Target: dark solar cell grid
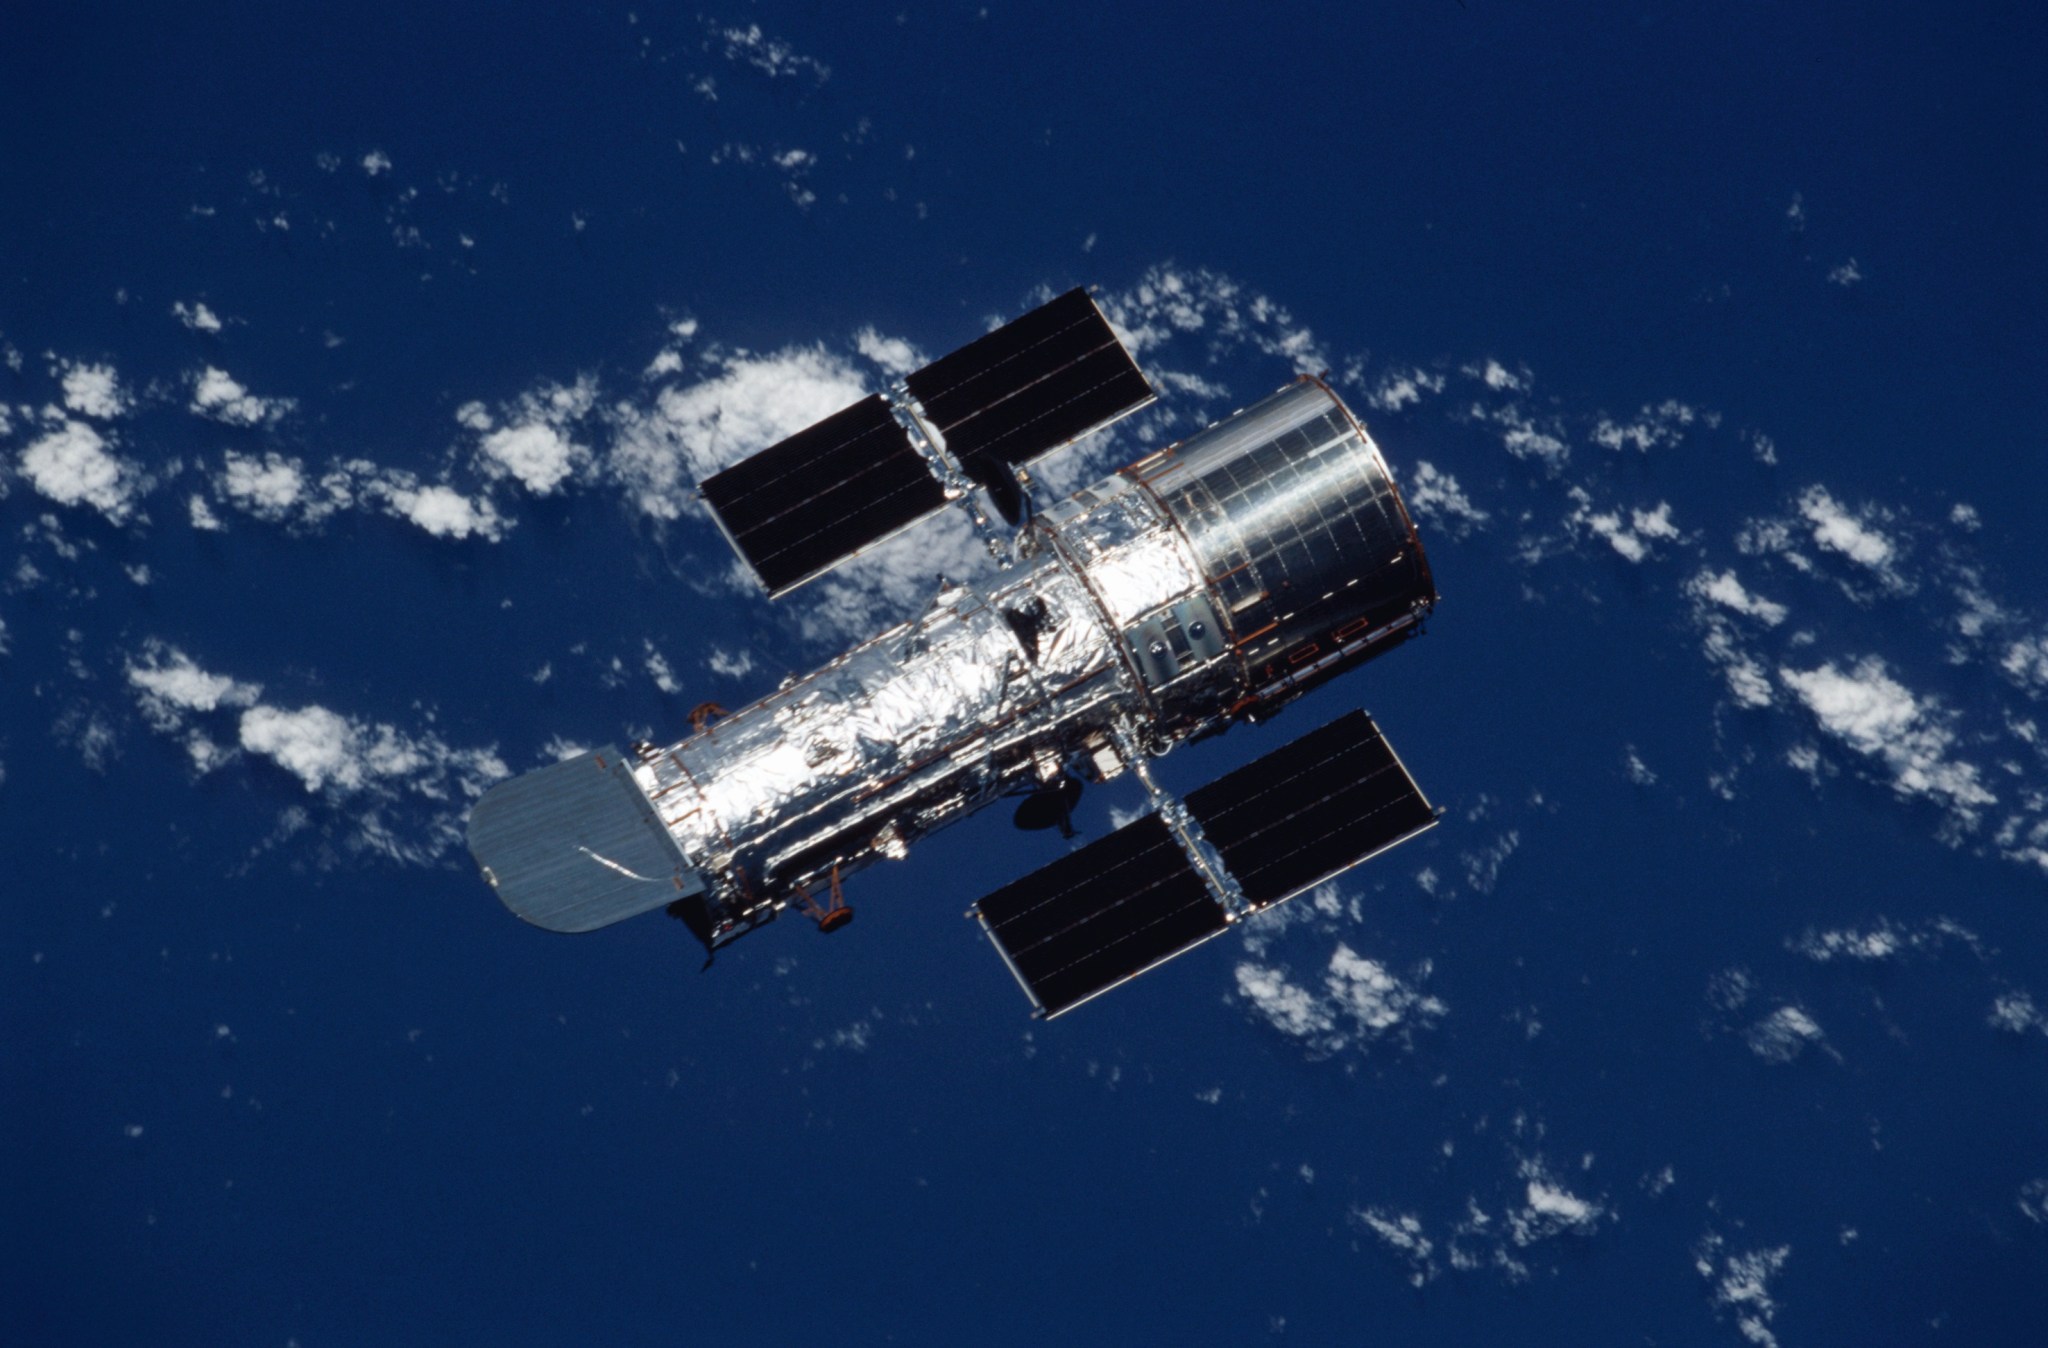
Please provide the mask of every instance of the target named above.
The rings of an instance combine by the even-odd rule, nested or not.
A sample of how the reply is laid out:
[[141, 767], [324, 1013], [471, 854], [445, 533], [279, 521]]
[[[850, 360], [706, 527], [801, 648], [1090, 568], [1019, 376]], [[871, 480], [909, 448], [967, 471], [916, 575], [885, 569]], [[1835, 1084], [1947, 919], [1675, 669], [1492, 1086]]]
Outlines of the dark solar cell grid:
[[1263, 906], [1279, 901], [1432, 824], [1434, 812], [1369, 717], [1355, 710], [1316, 731], [1188, 795], [1187, 803], [1250, 902]]
[[976, 907], [1021, 980], [1048, 1015], [1054, 1015], [1224, 929], [1224, 914], [1161, 820], [1149, 815], [985, 897]]
[[964, 465], [985, 457], [1016, 466], [1051, 450], [1153, 397], [1150, 388], [1085, 290], [1076, 288], [907, 377], [906, 384], [946, 440], [948, 449]]
[[701, 487], [735, 544], [771, 592], [783, 591], [944, 504], [944, 491], [878, 394], [855, 404], [711, 477]]

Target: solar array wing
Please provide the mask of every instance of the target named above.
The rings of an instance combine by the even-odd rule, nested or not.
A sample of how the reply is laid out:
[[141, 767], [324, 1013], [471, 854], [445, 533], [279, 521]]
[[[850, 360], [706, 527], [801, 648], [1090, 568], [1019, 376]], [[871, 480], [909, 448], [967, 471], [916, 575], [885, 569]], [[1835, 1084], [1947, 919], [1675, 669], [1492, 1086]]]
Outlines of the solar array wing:
[[880, 395], [873, 395], [706, 479], [701, 489], [733, 543], [772, 594], [781, 594], [944, 504], [943, 490]]
[[1153, 399], [1152, 390], [1085, 289], [1076, 288], [908, 376], [905, 383], [945, 438], [948, 450], [973, 476], [986, 476], [976, 461], [989, 459], [1015, 466], [1042, 455]]
[[1223, 931], [1226, 917], [1161, 819], [1149, 815], [981, 899], [975, 911], [1027, 992], [1045, 1016], [1055, 1016]]
[[1262, 907], [1283, 900], [1431, 826], [1435, 812], [1368, 715], [1357, 710], [1187, 795], [1186, 802], [1250, 902]]

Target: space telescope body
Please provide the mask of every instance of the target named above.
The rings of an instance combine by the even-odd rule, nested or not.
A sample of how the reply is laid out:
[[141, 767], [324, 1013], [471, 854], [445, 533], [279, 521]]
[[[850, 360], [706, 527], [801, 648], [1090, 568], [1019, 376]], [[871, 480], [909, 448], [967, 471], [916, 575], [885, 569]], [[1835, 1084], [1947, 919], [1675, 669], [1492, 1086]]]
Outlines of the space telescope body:
[[[1029, 453], [973, 454], [975, 426], [942, 427], [948, 392], [918, 381], [948, 364], [983, 383], [952, 406], [990, 397], [990, 364], [1012, 385], [990, 404], [1011, 421], [1049, 405], [1035, 439], [1090, 430], [1110, 399], [1092, 391], [1121, 381], [1119, 414], [1142, 402], [1088, 320], [1109, 330], [1078, 290], [1011, 326], [1025, 329], [1062, 304], [1064, 353], [1002, 351], [1004, 329], [918, 373], [881, 409], [861, 404], [807, 432], [704, 484], [722, 527], [770, 588], [789, 588], [875, 540], [950, 499], [965, 500], [1002, 564], [985, 584], [944, 583], [923, 612], [734, 713], [708, 716], [678, 743], [598, 749], [493, 788], [472, 812], [469, 844], [501, 898], [518, 916], [553, 931], [585, 931], [664, 908], [714, 950], [793, 908], [838, 926], [847, 878], [1003, 797], [1025, 796], [1018, 821], [1061, 822], [1081, 784], [1135, 772], [1155, 810], [984, 899], [973, 910], [1041, 1014], [1057, 1014], [1434, 822], [1435, 813], [1368, 717], [1353, 714], [1179, 801], [1153, 782], [1146, 761], [1186, 741], [1266, 718], [1305, 691], [1416, 636], [1437, 597], [1423, 549], [1378, 447], [1327, 384], [1308, 376], [1186, 440], [1146, 456], [1002, 533], [972, 491], [1000, 500]], [[862, 522], [837, 538], [789, 537], [790, 519]], [[932, 472], [921, 480], [897, 463], [897, 430]], [[791, 474], [835, 483], [810, 495], [791, 490]], [[1092, 360], [1089, 385], [1062, 372]]]

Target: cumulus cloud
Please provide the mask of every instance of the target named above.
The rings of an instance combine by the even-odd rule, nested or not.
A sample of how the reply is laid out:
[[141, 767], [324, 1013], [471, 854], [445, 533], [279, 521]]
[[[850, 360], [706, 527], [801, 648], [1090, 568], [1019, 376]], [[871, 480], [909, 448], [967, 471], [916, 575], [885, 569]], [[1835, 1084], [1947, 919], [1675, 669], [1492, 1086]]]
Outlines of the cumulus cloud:
[[593, 410], [597, 394], [595, 381], [585, 377], [570, 385], [548, 384], [524, 394], [494, 419], [481, 403], [465, 403], [457, 412], [457, 421], [484, 434], [478, 446], [481, 464], [487, 476], [515, 479], [536, 495], [546, 496], [556, 491], [593, 462], [592, 450], [575, 439], [573, 428]]
[[2032, 693], [2048, 693], [2048, 633], [2013, 641], [2004, 651], [1999, 662], [2000, 667], [2016, 684]]
[[1569, 448], [1556, 426], [1537, 419], [1520, 408], [1509, 406], [1488, 410], [1476, 404], [1470, 409], [1473, 420], [1491, 423], [1499, 427], [1503, 447], [1516, 458], [1540, 463], [1553, 472], [1558, 471], [1569, 458]]
[[1827, 929], [1806, 928], [1799, 937], [1788, 939], [1786, 947], [1815, 962], [1883, 963], [1895, 961], [1911, 953], [1930, 952], [1950, 942], [1960, 943], [1982, 955], [1982, 944], [1976, 933], [1945, 917], [1909, 927], [1882, 917], [1869, 925]]
[[714, 30], [723, 41], [723, 54], [727, 60], [753, 68], [771, 79], [805, 77], [822, 86], [829, 77], [829, 67], [815, 59], [797, 52], [788, 43], [768, 36], [758, 23], [742, 26], [714, 26]]
[[901, 377], [926, 364], [924, 356], [912, 345], [904, 339], [884, 336], [870, 325], [859, 330], [855, 338], [856, 348], [861, 355], [875, 364], [890, 376]]
[[1722, 1236], [1709, 1232], [1694, 1249], [1694, 1270], [1707, 1282], [1716, 1312], [1732, 1317], [1741, 1336], [1758, 1348], [1778, 1348], [1778, 1340], [1771, 1328], [1778, 1308], [1770, 1286], [1783, 1270], [1791, 1252], [1789, 1245], [1730, 1253]]
[[19, 456], [17, 468], [35, 490], [48, 499], [67, 506], [90, 505], [115, 524], [122, 524], [135, 514], [137, 500], [149, 484], [135, 465], [113, 454], [99, 431], [82, 421], [66, 420], [30, 444]]
[[614, 437], [607, 466], [643, 513], [658, 520], [676, 520], [693, 507], [695, 483], [736, 461], [762, 449], [859, 400], [869, 391], [859, 371], [849, 361], [818, 346], [788, 348], [762, 355], [737, 352], [713, 354], [711, 375], [693, 384], [663, 388], [651, 407], [621, 402], [612, 411]]
[[146, 721], [158, 732], [182, 741], [196, 769], [203, 774], [216, 768], [233, 755], [202, 727], [192, 723], [198, 716], [225, 708], [252, 708], [261, 696], [262, 686], [207, 672], [181, 650], [152, 638], [126, 664], [126, 678], [135, 692]]
[[387, 513], [409, 521], [434, 536], [461, 540], [475, 537], [494, 542], [501, 541], [511, 526], [487, 497], [470, 497], [445, 484], [420, 485], [408, 474], [393, 472], [371, 485], [373, 493], [384, 502]]
[[[234, 741], [244, 753], [268, 760], [329, 807], [350, 828], [352, 845], [402, 862], [423, 862], [438, 857], [459, 843], [468, 803], [510, 772], [493, 749], [456, 749], [432, 732], [408, 732], [389, 724], [350, 716], [316, 704], [291, 709], [253, 701], [233, 719]], [[223, 708], [254, 697], [253, 685], [234, 684], [235, 695], [221, 698]], [[399, 807], [407, 800], [426, 803], [427, 809]]]
[[713, 646], [705, 662], [708, 668], [714, 673], [726, 678], [741, 679], [753, 669], [752, 655], [746, 651], [731, 652]]
[[293, 400], [282, 398], [262, 398], [252, 394], [224, 370], [209, 365], [195, 378], [190, 408], [193, 413], [233, 426], [253, 427], [273, 422], [289, 411], [294, 404]]
[[1590, 495], [1583, 487], [1572, 487], [1569, 493], [1576, 506], [1564, 523], [1574, 532], [1586, 531], [1606, 540], [1616, 553], [1632, 563], [1640, 563], [1650, 556], [1652, 542], [1676, 540], [1680, 533], [1671, 518], [1672, 507], [1664, 501], [1650, 509], [1632, 509], [1625, 515], [1619, 510], [1595, 510]]
[[1635, 418], [1621, 423], [1604, 416], [1599, 419], [1591, 435], [1594, 443], [1611, 450], [1633, 449], [1640, 452], [1669, 447], [1678, 443], [1694, 422], [1703, 420], [1710, 425], [1719, 423], [1717, 414], [1703, 412], [1676, 400], [1666, 400], [1659, 404], [1642, 406]]
[[1745, 1041], [1752, 1052], [1769, 1064], [1781, 1065], [1794, 1061], [1809, 1047], [1824, 1042], [1825, 1036], [1819, 1025], [1806, 1012], [1796, 1007], [1788, 1005], [1779, 1007], [1751, 1025], [1745, 1035]]
[[1774, 627], [1782, 623], [1789, 613], [1785, 606], [1752, 593], [1745, 588], [1733, 570], [1714, 571], [1704, 568], [1687, 583], [1687, 592], [1696, 598], [1707, 600], [1725, 609], [1757, 619], [1766, 625]]
[[1186, 269], [1169, 264], [1149, 268], [1133, 286], [1098, 296], [1098, 304], [1134, 357], [1150, 352], [1176, 337], [1203, 339], [1211, 359], [1242, 346], [1284, 361], [1298, 372], [1313, 372], [1330, 367], [1330, 361], [1310, 330], [1297, 322], [1285, 307], [1227, 276], [1207, 269]]
[[2035, 1002], [2031, 995], [2024, 991], [2015, 991], [2002, 994], [1995, 998], [1987, 1018], [1989, 1024], [1996, 1029], [2016, 1035], [2032, 1033], [2048, 1035], [2048, 1015]]
[[1984, 786], [1976, 766], [1950, 757], [1955, 741], [1950, 715], [1931, 698], [1918, 698], [1891, 677], [1883, 661], [1873, 655], [1842, 669], [1831, 661], [1809, 671], [1781, 665], [1778, 675], [1816, 719], [1821, 729], [1855, 753], [1881, 767], [1892, 788], [1901, 796], [1927, 798], [1945, 806], [1958, 823], [1973, 827], [1982, 807], [1994, 804], [1998, 798]]
[[[1252, 960], [1241, 961], [1233, 972], [1238, 996], [1253, 1016], [1282, 1034], [1302, 1042], [1320, 1057], [1354, 1046], [1373, 1043], [1412, 1026], [1430, 1027], [1447, 1012], [1444, 1003], [1391, 973], [1384, 965], [1359, 955], [1341, 940], [1334, 949], [1322, 978], [1314, 986], [1294, 982], [1284, 968]], [[1424, 961], [1419, 975], [1426, 978], [1430, 966]]]
[[70, 410], [95, 419], [107, 420], [121, 417], [132, 408], [132, 400], [122, 388], [116, 370], [108, 364], [69, 363], [62, 368], [61, 383], [65, 406]]
[[1418, 403], [1428, 394], [1440, 393], [1444, 389], [1446, 382], [1443, 376], [1416, 368], [1390, 372], [1383, 376], [1367, 395], [1367, 400], [1375, 409], [1392, 412]]
[[1474, 505], [1453, 475], [1439, 471], [1429, 461], [1418, 461], [1403, 497], [1416, 516], [1459, 538], [1486, 525], [1490, 515]]
[[189, 712], [211, 712], [221, 707], [252, 707], [261, 696], [262, 686], [207, 672], [182, 650], [152, 638], [126, 666], [126, 677], [137, 692], [147, 717], [160, 728], [180, 724]]
[[205, 302], [197, 301], [189, 305], [181, 301], [173, 304], [171, 312], [187, 329], [210, 334], [216, 334], [222, 331], [224, 325], [215, 312]]
[[588, 449], [566, 438], [552, 425], [534, 422], [495, 430], [483, 439], [480, 449], [495, 472], [515, 478], [537, 495], [548, 495], [557, 489], [589, 456]]
[[1498, 391], [1515, 392], [1526, 391], [1530, 382], [1526, 368], [1519, 374], [1510, 371], [1496, 360], [1489, 358], [1482, 366], [1467, 370], [1480, 379], [1491, 389]]
[[1903, 580], [1893, 566], [1900, 551], [1894, 540], [1877, 527], [1877, 512], [1867, 508], [1861, 512], [1853, 512], [1839, 502], [1823, 487], [1815, 485], [1802, 494], [1798, 503], [1800, 513], [1808, 523], [1815, 543], [1823, 549], [1838, 554], [1867, 569], [1892, 588], [1903, 588]]
[[1490, 1269], [1514, 1284], [1529, 1281], [1532, 1251], [1544, 1242], [1567, 1238], [1591, 1238], [1610, 1214], [1606, 1201], [1583, 1196], [1558, 1176], [1540, 1155], [1519, 1159], [1510, 1182], [1495, 1196], [1495, 1203], [1483, 1205], [1477, 1197], [1468, 1197], [1461, 1217], [1440, 1223], [1434, 1236], [1420, 1214], [1378, 1205], [1354, 1208], [1349, 1215], [1354, 1225], [1377, 1239], [1380, 1245], [1406, 1267], [1409, 1284], [1419, 1288], [1439, 1276], [1445, 1266], [1460, 1272]]
[[275, 453], [245, 455], [230, 451], [224, 455], [223, 468], [213, 481], [217, 496], [231, 505], [266, 522], [280, 523], [295, 519], [323, 519], [338, 504], [330, 499], [314, 499], [308, 474], [300, 461]]

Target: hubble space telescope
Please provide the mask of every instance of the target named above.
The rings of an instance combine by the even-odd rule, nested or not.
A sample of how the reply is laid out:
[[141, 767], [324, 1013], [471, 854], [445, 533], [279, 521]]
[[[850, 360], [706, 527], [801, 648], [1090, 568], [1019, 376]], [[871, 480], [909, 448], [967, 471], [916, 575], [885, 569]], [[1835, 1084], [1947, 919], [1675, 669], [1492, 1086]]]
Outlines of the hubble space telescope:
[[1003, 797], [1018, 797], [1016, 824], [1062, 831], [1084, 785], [1131, 773], [1149, 795], [1151, 811], [982, 898], [970, 909], [1041, 1016], [1056, 1016], [1433, 825], [1437, 814], [1370, 717], [1355, 710], [1180, 798], [1156, 783], [1148, 761], [1182, 743], [1266, 719], [1308, 690], [1417, 636], [1438, 598], [1422, 545], [1378, 447], [1325, 381], [1307, 376], [1194, 436], [1154, 452], [1043, 510], [1032, 509], [1028, 464], [1152, 402], [1154, 393], [1086, 290], [1077, 288], [701, 483], [701, 497], [770, 595], [780, 596], [952, 503], [968, 511], [999, 565], [984, 584], [943, 583], [925, 611], [730, 715], [702, 706], [679, 743], [599, 748], [497, 785], [473, 807], [467, 841], [487, 880], [516, 915], [547, 930], [580, 933], [661, 908], [714, 951], [792, 909], [830, 932], [852, 919], [841, 889], [846, 878]]

